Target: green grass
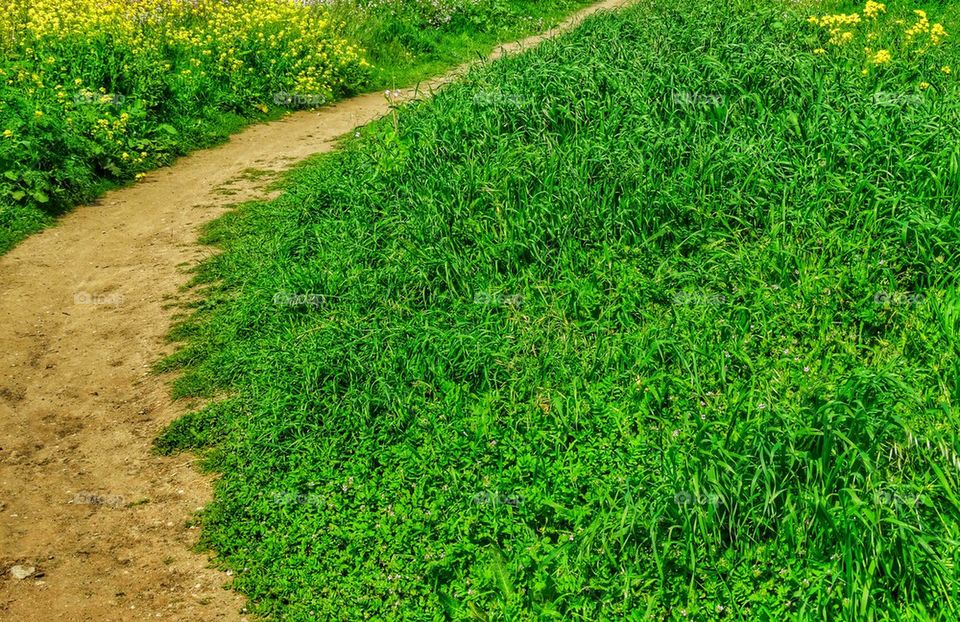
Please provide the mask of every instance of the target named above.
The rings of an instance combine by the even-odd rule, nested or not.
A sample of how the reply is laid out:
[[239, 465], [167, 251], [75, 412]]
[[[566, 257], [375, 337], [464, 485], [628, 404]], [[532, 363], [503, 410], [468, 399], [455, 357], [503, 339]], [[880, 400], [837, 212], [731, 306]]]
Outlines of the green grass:
[[[343, 34], [368, 51], [368, 56], [375, 68], [369, 85], [373, 89], [402, 87], [438, 75], [448, 68], [464, 61], [484, 56], [499, 42], [510, 41], [522, 36], [543, 32], [577, 9], [591, 4], [591, 0], [523, 0], [470, 2], [448, 0], [435, 3], [422, 0], [411, 0], [395, 3], [399, 6], [392, 11], [386, 10], [376, 4], [357, 15], [358, 0], [342, 0], [332, 5], [333, 13], [344, 22]], [[430, 8], [435, 4], [440, 5], [437, 9]]]
[[[296, 171], [278, 200], [245, 206], [210, 226], [206, 240], [224, 250], [198, 272], [206, 300], [173, 336], [186, 344], [164, 367], [183, 369], [177, 394], [216, 397], [212, 405], [176, 424], [157, 442], [162, 450], [200, 449], [222, 477], [203, 519], [203, 537], [261, 613], [279, 620], [785, 620], [955, 620], [960, 614], [960, 411], [960, 107], [956, 82], [944, 77], [920, 94], [916, 80], [960, 56], [954, 44], [915, 64], [895, 63], [861, 76], [854, 51], [815, 57], [816, 33], [804, 23], [811, 9], [763, 0], [650, 0], [618, 15], [595, 18], [570, 35], [471, 73], [464, 81], [363, 130], [360, 138]], [[877, 105], [877, 91], [911, 95], [902, 105]]]
[[[190, 151], [220, 143], [249, 123], [279, 117], [283, 93], [303, 98], [307, 102], [340, 98], [360, 91], [407, 86], [461, 62], [486, 54], [495, 44], [547, 28], [590, 0], [499, 0], [461, 1], [389, 0], [367, 10], [365, 0], [339, 0], [332, 8], [335, 22], [331, 33], [364, 50], [375, 66], [368, 72], [351, 61], [338, 64], [340, 48], [327, 42], [329, 82], [318, 86], [323, 92], [301, 93], [293, 83], [302, 55], [292, 44], [281, 52], [265, 48], [255, 37], [220, 47], [240, 47], [246, 69], [225, 71], [217, 62], [218, 42], [204, 44], [205, 51], [185, 42], [164, 40], [162, 32], [145, 32], [152, 46], [147, 50], [134, 40], [106, 32], [22, 43], [0, 40], [0, 134], [9, 129], [11, 136], [0, 136], [0, 254], [9, 250], [27, 235], [56, 222], [56, 217], [114, 187], [129, 183], [138, 173], [166, 165]], [[273, 35], [283, 24], [264, 22], [260, 34]], [[95, 100], [102, 88], [106, 103]], [[81, 88], [97, 94], [84, 95]]]

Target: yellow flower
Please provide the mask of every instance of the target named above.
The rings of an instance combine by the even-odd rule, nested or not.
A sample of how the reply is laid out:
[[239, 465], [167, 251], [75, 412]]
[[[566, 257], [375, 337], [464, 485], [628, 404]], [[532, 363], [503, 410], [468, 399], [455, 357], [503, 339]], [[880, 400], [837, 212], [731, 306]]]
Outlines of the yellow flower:
[[870, 0], [868, 0], [864, 9], [864, 15], [869, 18], [873, 19], [880, 13], [886, 12], [886, 7], [884, 4]]
[[946, 74], [950, 74], [952, 71], [951, 67], [948, 64], [947, 66], [943, 66], [941, 69], [942, 72]]
[[872, 56], [871, 62], [878, 65], [884, 64], [888, 64], [892, 59], [891, 53], [887, 50], [879, 50]]
[[10, 138], [14, 135], [11, 129], [5, 129], [3, 133], [3, 137], [6, 138]]
[[916, 24], [915, 24], [905, 32], [906, 37], [909, 40], [918, 35], [927, 32], [930, 28], [930, 24], [925, 12], [921, 10], [913, 11], [919, 18]]
[[931, 40], [934, 45], [939, 45], [942, 40], [948, 36], [948, 34], [944, 28], [941, 23], [936, 23], [931, 27], [930, 34]]
[[34, 114], [35, 117], [39, 118], [45, 115], [44, 114], [41, 110], [36, 110]]
[[813, 53], [817, 55], [822, 55], [826, 54], [826, 50], [822, 48], [818, 48], [814, 50], [813, 49]]
[[925, 90], [930, 88], [930, 83], [926, 82], [920, 82], [918, 86], [921, 90]]

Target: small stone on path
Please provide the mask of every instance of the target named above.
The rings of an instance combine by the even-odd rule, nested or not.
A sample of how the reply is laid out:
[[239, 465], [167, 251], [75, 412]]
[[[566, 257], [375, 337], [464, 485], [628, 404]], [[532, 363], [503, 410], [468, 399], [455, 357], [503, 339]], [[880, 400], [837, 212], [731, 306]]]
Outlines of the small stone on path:
[[36, 570], [35, 567], [30, 566], [14, 565], [10, 570], [10, 574], [17, 580], [22, 580], [27, 578], [34, 574]]

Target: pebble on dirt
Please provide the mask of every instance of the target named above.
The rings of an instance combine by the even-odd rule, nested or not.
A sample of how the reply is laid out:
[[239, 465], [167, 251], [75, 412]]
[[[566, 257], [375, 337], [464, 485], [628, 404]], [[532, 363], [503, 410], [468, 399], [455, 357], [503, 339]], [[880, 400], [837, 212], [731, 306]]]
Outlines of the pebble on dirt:
[[31, 566], [16, 565], [10, 568], [10, 574], [17, 580], [22, 580], [27, 578], [31, 576], [36, 572], [36, 567]]

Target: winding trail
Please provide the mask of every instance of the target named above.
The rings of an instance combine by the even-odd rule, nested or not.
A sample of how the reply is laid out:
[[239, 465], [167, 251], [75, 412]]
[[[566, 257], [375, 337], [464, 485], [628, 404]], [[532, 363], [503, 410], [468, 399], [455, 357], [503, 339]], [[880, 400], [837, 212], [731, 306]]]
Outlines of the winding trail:
[[[159, 457], [152, 453], [152, 441], [167, 424], [197, 404], [172, 402], [167, 379], [151, 373], [150, 366], [171, 350], [165, 339], [190, 268], [214, 251], [196, 244], [198, 229], [241, 201], [263, 197], [271, 175], [252, 175], [249, 171], [279, 173], [306, 157], [333, 149], [338, 137], [389, 112], [390, 103], [379, 93], [359, 96], [314, 112], [300, 112], [273, 123], [251, 126], [220, 147], [194, 153], [128, 187], [108, 193], [94, 204], [76, 209], [51, 228], [29, 238], [0, 259], [0, 620], [32, 621], [189, 620], [245, 620], [243, 597], [227, 588], [231, 577], [209, 566], [208, 557], [191, 551], [199, 533], [187, 523], [193, 513], [211, 499], [211, 479], [195, 470], [192, 456]], [[491, 59], [527, 48], [572, 27], [597, 10], [621, 8], [631, 0], [606, 0], [586, 8], [547, 33], [497, 48]], [[463, 73], [465, 65], [396, 99], [407, 100], [429, 93]], [[31, 577], [16, 579], [12, 567], [35, 568]]]

